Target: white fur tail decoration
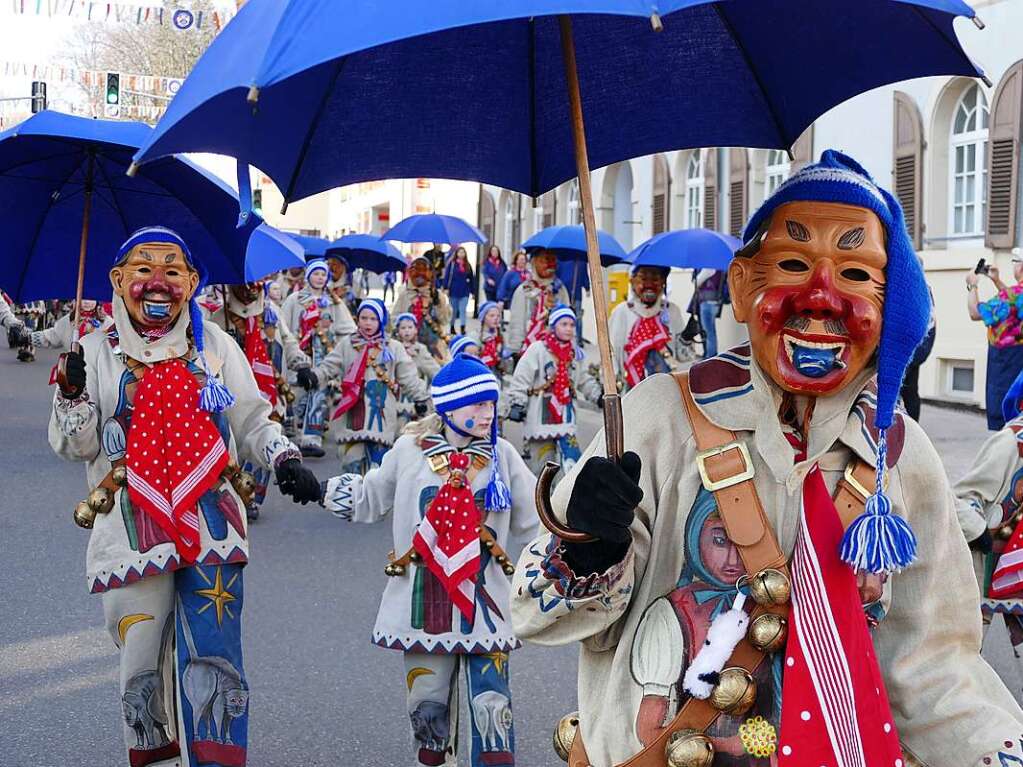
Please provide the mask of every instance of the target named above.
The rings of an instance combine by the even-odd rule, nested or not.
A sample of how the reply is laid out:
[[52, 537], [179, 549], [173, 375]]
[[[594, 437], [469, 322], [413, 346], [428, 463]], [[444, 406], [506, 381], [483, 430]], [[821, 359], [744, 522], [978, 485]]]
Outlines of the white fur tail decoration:
[[725, 665], [731, 656], [736, 646], [746, 633], [750, 618], [744, 610], [746, 596], [739, 591], [730, 609], [719, 614], [710, 625], [705, 642], [685, 673], [683, 687], [685, 692], [699, 699], [708, 699]]

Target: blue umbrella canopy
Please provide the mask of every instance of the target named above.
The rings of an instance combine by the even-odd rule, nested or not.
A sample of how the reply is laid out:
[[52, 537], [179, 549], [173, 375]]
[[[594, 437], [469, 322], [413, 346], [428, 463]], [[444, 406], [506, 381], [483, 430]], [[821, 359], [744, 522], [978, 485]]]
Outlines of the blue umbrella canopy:
[[[680, 148], [708, 146], [789, 147], [818, 116], [856, 94], [884, 84], [927, 75], [977, 76], [980, 72], [961, 49], [952, 24], [955, 16], [975, 16], [964, 0], [572, 0], [396, 0], [346, 4], [341, 14], [332, 0], [249, 0], [199, 61], [136, 158], [142, 163], [177, 152], [204, 151], [234, 156], [265, 171], [292, 201], [336, 186], [361, 181], [422, 176], [477, 180], [536, 196], [577, 175], [558, 15], [571, 14], [591, 168], [632, 157]], [[394, 119], [396, 106], [406, 115], [459, 114], [459, 120]]]
[[[524, 242], [522, 247], [528, 252], [539, 249], [553, 250], [560, 259], [585, 261], [587, 257], [587, 246], [583, 225], [558, 225], [543, 229]], [[597, 236], [601, 261], [604, 266], [609, 266], [625, 260], [628, 254], [613, 236], [602, 230], [597, 230]]]
[[281, 270], [297, 267], [305, 267], [304, 248], [289, 235], [264, 223], [255, 229], [250, 237], [247, 248], [244, 269], [246, 282], [254, 282]]
[[433, 214], [418, 214], [407, 217], [383, 234], [380, 239], [385, 240], [392, 240], [410, 243], [422, 243], [427, 242], [436, 243], [457, 244], [467, 242], [484, 243], [486, 238], [479, 229], [458, 217], [435, 213]]
[[327, 258], [337, 254], [347, 262], [350, 270], [361, 268], [380, 274], [387, 272], [403, 272], [407, 265], [405, 258], [396, 247], [376, 236], [365, 234], [348, 234], [330, 244], [326, 251]]
[[330, 240], [320, 237], [291, 233], [288, 231], [287, 236], [294, 240], [301, 246], [306, 260], [313, 258], [321, 258], [325, 257], [327, 248], [331, 245]]
[[650, 266], [700, 269], [707, 268], [721, 270], [727, 269], [735, 252], [742, 244], [738, 238], [712, 230], [701, 228], [695, 228], [661, 233], [649, 239], [633, 250], [625, 261], [634, 266]]
[[164, 225], [178, 232], [207, 271], [211, 282], [233, 284], [245, 281], [245, 259], [249, 238], [261, 221], [253, 215], [238, 229], [238, 198], [228, 186], [185, 159], [169, 157], [142, 168], [133, 179], [124, 176], [132, 156], [152, 130], [142, 123], [97, 120], [45, 111], [0, 134], [0, 222], [6, 235], [0, 266], [0, 285], [17, 301], [75, 297], [78, 258], [83, 228], [85, 190], [91, 178], [92, 188], [83, 296], [106, 300], [111, 294], [108, 272], [120, 246], [138, 227]]

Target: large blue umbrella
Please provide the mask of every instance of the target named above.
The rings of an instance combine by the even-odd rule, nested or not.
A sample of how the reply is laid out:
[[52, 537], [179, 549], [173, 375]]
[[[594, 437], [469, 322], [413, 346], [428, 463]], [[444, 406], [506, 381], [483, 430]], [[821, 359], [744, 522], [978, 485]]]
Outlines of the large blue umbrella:
[[325, 257], [327, 248], [331, 245], [330, 240], [320, 237], [307, 235], [303, 235], [287, 232], [287, 236], [291, 238], [299, 244], [303, 250], [305, 259], [308, 260], [312, 258], [321, 258]]
[[331, 243], [326, 252], [327, 257], [334, 255], [340, 256], [347, 262], [351, 270], [361, 268], [380, 274], [387, 272], [403, 272], [407, 265], [405, 258], [396, 247], [376, 236], [365, 234], [348, 234]]
[[661, 233], [647, 240], [630, 253], [625, 261], [634, 266], [650, 266], [700, 269], [707, 268], [723, 271], [727, 269], [735, 252], [742, 244], [738, 238], [712, 230], [701, 228], [695, 228]]
[[249, 237], [261, 221], [253, 215], [238, 229], [238, 198], [228, 186], [186, 160], [166, 157], [140, 170], [132, 179], [124, 175], [134, 153], [152, 130], [142, 123], [97, 120], [45, 111], [0, 134], [0, 224], [4, 233], [3, 257], [0, 261], [0, 283], [16, 301], [76, 297], [76, 262], [84, 261], [83, 292], [85, 296], [104, 300], [112, 294], [108, 273], [120, 245], [139, 227], [162, 224], [179, 232], [209, 274], [210, 282], [234, 284], [245, 281], [245, 259]]
[[436, 243], [457, 244], [467, 242], [484, 243], [486, 238], [479, 229], [458, 217], [435, 213], [433, 214], [418, 214], [407, 217], [391, 228], [381, 236], [381, 240], [392, 240], [410, 243], [422, 243], [427, 242]]
[[254, 282], [281, 270], [297, 267], [302, 268], [305, 264], [304, 251], [300, 244], [287, 234], [263, 222], [250, 236], [245, 256], [244, 273], [246, 282]]
[[[587, 257], [587, 247], [585, 231], [583, 225], [557, 225], [542, 229], [524, 242], [522, 247], [528, 252], [539, 249], [552, 250], [560, 259], [585, 261]], [[613, 236], [602, 230], [596, 230], [601, 261], [604, 266], [610, 266], [625, 260], [628, 254]]]

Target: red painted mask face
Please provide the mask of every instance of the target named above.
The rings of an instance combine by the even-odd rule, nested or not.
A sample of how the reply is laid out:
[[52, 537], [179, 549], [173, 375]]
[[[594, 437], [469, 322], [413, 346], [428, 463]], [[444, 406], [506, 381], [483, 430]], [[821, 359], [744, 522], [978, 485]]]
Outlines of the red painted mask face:
[[880, 338], [885, 287], [886, 250], [884, 229], [876, 214], [863, 208], [839, 203], [795, 202], [778, 206], [760, 240], [760, 250], [751, 256], [736, 256], [729, 269], [729, 284], [737, 320], [748, 325], [752, 350], [761, 369], [784, 391], [824, 397], [840, 390], [870, 364]]
[[630, 282], [634, 294], [639, 301], [648, 307], [654, 305], [664, 292], [666, 281], [664, 271], [656, 267], [640, 267], [632, 274]]
[[347, 267], [345, 263], [339, 259], [335, 258], [329, 258], [327, 261], [331, 276], [331, 279], [336, 283], [342, 282], [345, 278], [347, 273]]
[[199, 276], [188, 264], [180, 247], [169, 243], [143, 243], [133, 248], [123, 263], [116, 266], [109, 272], [114, 294], [122, 298], [130, 318], [140, 328], [156, 329], [169, 326], [174, 323], [198, 286]]
[[419, 288], [427, 286], [432, 279], [432, 270], [428, 262], [424, 259], [416, 259], [410, 265], [407, 270], [407, 276], [409, 281], [414, 287]]
[[545, 251], [539, 251], [532, 256], [531, 262], [533, 271], [537, 278], [544, 280], [553, 278], [556, 271], [557, 261], [555, 254]]
[[256, 301], [263, 292], [263, 283], [259, 281], [237, 285], [232, 285], [229, 289], [236, 300], [243, 304], [248, 304]]

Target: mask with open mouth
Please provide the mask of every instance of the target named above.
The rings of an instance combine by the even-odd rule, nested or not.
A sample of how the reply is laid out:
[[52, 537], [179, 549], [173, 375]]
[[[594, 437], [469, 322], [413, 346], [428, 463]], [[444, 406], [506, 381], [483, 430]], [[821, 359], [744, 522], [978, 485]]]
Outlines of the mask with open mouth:
[[630, 279], [631, 288], [635, 297], [646, 306], [653, 306], [664, 293], [667, 275], [667, 270], [657, 267], [643, 266], [634, 270]]
[[737, 254], [728, 273], [736, 318], [748, 325], [752, 350], [761, 368], [781, 388], [792, 393], [825, 396], [839, 391], [871, 363], [881, 335], [887, 257], [883, 224], [873, 211], [842, 203], [794, 202], [779, 206], [748, 245]]
[[129, 315], [135, 325], [143, 330], [155, 330], [173, 325], [197, 289], [200, 279], [198, 272], [189, 265], [181, 248], [176, 244], [165, 242], [144, 242], [133, 247], [123, 259], [112, 268], [110, 278], [114, 293], [122, 299]]

